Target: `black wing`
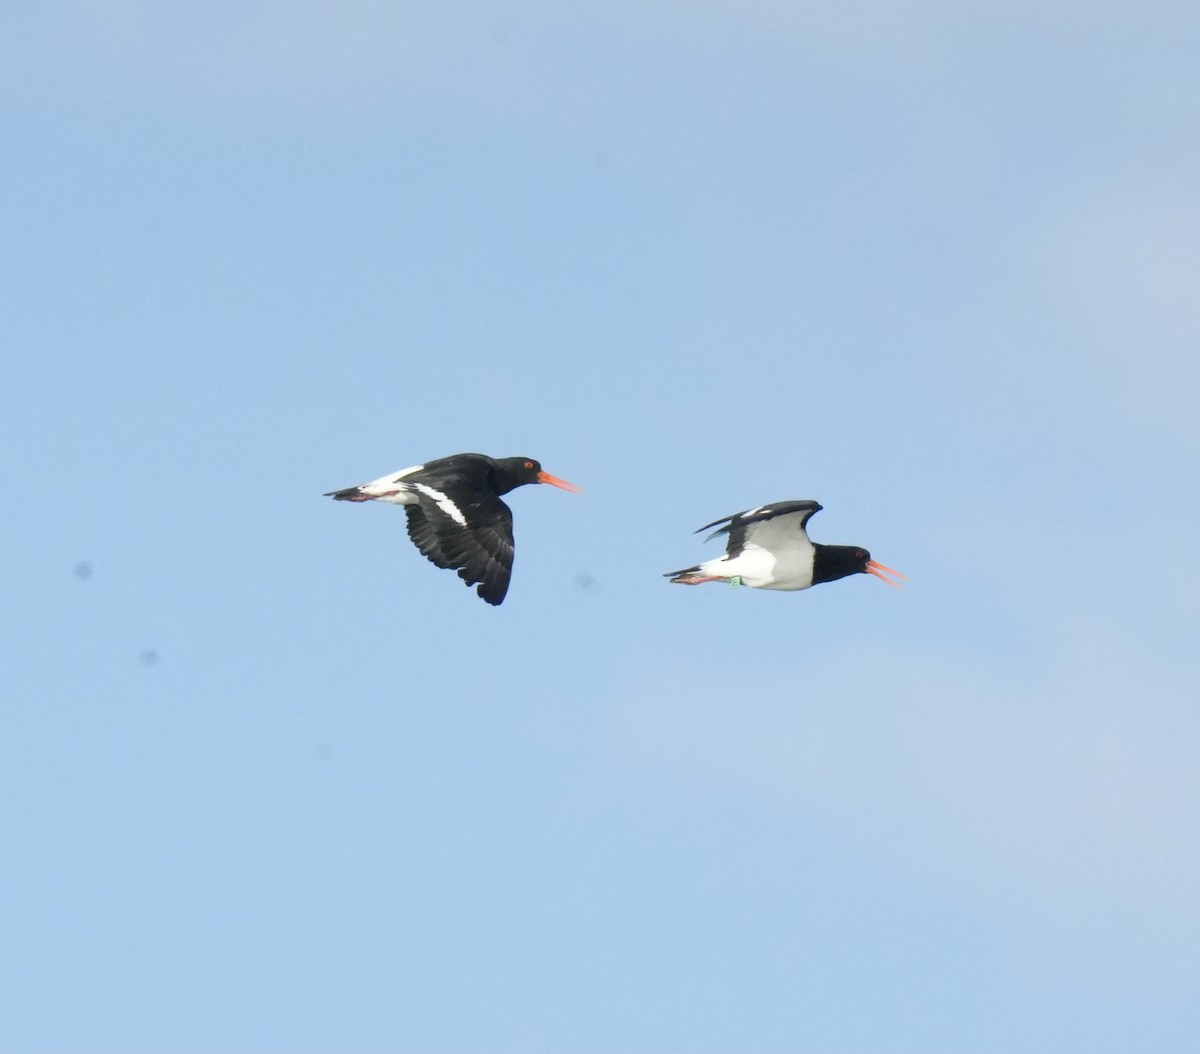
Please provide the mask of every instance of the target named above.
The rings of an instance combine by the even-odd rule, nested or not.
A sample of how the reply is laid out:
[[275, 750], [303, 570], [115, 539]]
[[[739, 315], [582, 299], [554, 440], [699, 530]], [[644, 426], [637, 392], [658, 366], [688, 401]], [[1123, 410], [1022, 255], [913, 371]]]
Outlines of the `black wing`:
[[726, 549], [727, 555], [732, 558], [740, 554], [746, 544], [747, 529], [754, 525], [764, 523], [780, 516], [799, 515], [797, 526], [803, 531], [809, 519], [823, 507], [817, 502], [812, 500], [780, 502], [763, 506], [716, 520], [697, 529], [696, 533], [716, 527], [716, 529], [703, 540], [708, 541], [722, 534], [728, 534]]
[[472, 508], [468, 525], [460, 524], [434, 501], [422, 497], [419, 505], [404, 505], [409, 536], [420, 552], [438, 567], [456, 570], [460, 578], [468, 585], [478, 584], [477, 595], [491, 605], [499, 605], [505, 597], [510, 582], [514, 553], [511, 510], [501, 500], [493, 499], [483, 508]]

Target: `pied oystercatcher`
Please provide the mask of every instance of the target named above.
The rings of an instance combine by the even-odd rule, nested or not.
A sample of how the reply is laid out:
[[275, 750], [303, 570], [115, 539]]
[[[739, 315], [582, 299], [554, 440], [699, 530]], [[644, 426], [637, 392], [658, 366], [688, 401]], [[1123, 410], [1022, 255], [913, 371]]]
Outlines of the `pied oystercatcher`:
[[405, 506], [408, 534], [421, 553], [440, 568], [454, 569], [467, 585], [478, 584], [477, 595], [490, 604], [500, 605], [508, 590], [514, 553], [511, 510], [499, 497], [519, 486], [532, 483], [546, 483], [577, 493], [579, 488], [542, 470], [538, 461], [524, 457], [496, 459], [476, 453], [461, 453], [395, 472], [372, 482], [326, 493], [336, 500], [359, 502], [377, 500]]
[[900, 589], [899, 584], [885, 576], [907, 577], [872, 560], [868, 551], [858, 547], [811, 543], [806, 531], [807, 521], [823, 507], [815, 500], [781, 502], [762, 506], [714, 521], [698, 529], [696, 533], [717, 527], [704, 541], [727, 534], [726, 555], [667, 575], [673, 583], [692, 585], [715, 581], [725, 581], [754, 588], [792, 591], [835, 580], [857, 573], [869, 573]]

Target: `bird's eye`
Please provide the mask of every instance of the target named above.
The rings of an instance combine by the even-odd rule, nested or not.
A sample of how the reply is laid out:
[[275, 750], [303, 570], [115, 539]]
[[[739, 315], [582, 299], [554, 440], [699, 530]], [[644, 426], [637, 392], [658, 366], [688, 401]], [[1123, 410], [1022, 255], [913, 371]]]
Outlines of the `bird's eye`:
[[523, 464], [525, 469], [531, 469], [534, 467], [532, 461], [527, 461]]

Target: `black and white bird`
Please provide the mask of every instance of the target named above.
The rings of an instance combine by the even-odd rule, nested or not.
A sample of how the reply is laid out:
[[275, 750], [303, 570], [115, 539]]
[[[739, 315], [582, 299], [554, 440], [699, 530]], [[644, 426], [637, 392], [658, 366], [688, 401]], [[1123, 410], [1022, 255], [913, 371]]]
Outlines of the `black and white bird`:
[[823, 508], [815, 500], [781, 502], [762, 506], [714, 521], [698, 529], [696, 533], [716, 527], [705, 541], [724, 534], [728, 536], [725, 555], [666, 575], [673, 583], [693, 585], [716, 581], [724, 581], [753, 588], [787, 591], [800, 590], [858, 573], [868, 573], [897, 588], [899, 584], [886, 576], [905, 578], [902, 574], [872, 560], [867, 550], [853, 546], [829, 545], [811, 542], [806, 531], [807, 521]]
[[439, 568], [454, 569], [468, 586], [478, 584], [477, 595], [491, 605], [501, 605], [509, 587], [514, 551], [511, 509], [500, 498], [516, 487], [532, 483], [546, 483], [576, 493], [579, 488], [544, 471], [536, 460], [524, 457], [496, 459], [481, 454], [465, 453], [442, 458], [395, 472], [368, 483], [326, 493], [336, 500], [360, 502], [375, 500], [405, 506], [409, 536], [420, 552]]

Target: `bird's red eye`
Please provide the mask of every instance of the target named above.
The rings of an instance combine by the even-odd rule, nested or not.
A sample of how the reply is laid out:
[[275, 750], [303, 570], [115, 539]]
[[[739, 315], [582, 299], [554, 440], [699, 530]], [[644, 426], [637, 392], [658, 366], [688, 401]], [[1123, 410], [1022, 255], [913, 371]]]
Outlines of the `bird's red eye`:
[[525, 469], [531, 469], [534, 467], [532, 461], [527, 461], [523, 464]]

